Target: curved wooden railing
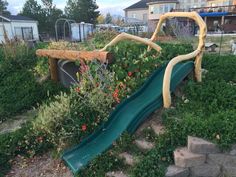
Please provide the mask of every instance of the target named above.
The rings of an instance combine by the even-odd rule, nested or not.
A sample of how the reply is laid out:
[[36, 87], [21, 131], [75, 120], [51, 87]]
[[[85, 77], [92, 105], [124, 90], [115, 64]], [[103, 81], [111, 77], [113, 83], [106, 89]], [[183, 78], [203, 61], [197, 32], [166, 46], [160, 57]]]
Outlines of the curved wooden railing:
[[172, 71], [175, 65], [180, 62], [194, 58], [195, 58], [195, 76], [198, 82], [202, 82], [201, 67], [203, 52], [205, 48], [205, 41], [207, 30], [206, 24], [205, 23], [201, 17], [195, 12], [171, 12], [165, 14], [161, 16], [159, 22], [155, 31], [151, 39], [154, 43], [157, 39], [157, 35], [161, 28], [162, 23], [168, 18], [177, 17], [186, 17], [191, 19], [195, 21], [198, 25], [200, 29], [199, 34], [199, 43], [197, 49], [193, 52], [189, 54], [177, 56], [170, 61], [166, 68], [164, 77], [163, 82], [163, 96], [164, 106], [165, 108], [169, 108], [171, 104], [171, 103], [170, 83]]
[[152, 41], [153, 40], [143, 38], [129, 34], [125, 33], [122, 33], [117, 36], [108, 44], [102, 49], [99, 51], [102, 52], [106, 51], [107, 48], [114, 45], [123, 40], [131, 40], [146, 44], [147, 45], [152, 48], [159, 52], [161, 51], [161, 47]]

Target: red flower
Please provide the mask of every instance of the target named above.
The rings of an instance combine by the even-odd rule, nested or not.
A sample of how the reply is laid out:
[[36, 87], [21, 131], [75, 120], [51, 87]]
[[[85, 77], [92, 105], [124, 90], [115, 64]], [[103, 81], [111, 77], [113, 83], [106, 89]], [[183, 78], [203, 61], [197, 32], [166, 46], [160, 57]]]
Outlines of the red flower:
[[128, 76], [130, 77], [134, 74], [132, 72], [128, 72]]
[[116, 89], [115, 90], [113, 93], [113, 98], [117, 101], [115, 102], [120, 103], [119, 95], [119, 91], [120, 90]]
[[87, 127], [85, 123], [83, 126], [82, 124], [82, 131], [86, 131], [87, 129]]
[[80, 88], [78, 86], [76, 89], [75, 87], [75, 90], [78, 94], [80, 92]]

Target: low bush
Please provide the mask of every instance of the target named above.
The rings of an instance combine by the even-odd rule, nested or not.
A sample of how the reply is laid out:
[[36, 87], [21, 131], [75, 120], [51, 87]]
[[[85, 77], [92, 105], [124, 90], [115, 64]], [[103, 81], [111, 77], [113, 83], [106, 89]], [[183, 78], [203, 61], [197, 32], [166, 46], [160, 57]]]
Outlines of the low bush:
[[139, 88], [150, 75], [162, 64], [168, 61], [174, 57], [181, 54], [185, 54], [190, 52], [193, 50], [191, 45], [167, 44], [162, 43], [158, 44], [162, 47], [161, 53], [156, 52], [155, 50], [147, 51], [147, 46], [140, 44], [136, 44], [133, 42], [127, 41], [123, 41], [125, 42], [121, 42], [115, 46], [110, 48], [110, 50], [114, 55], [115, 61], [111, 65], [109, 69], [115, 73], [115, 81], [120, 87], [120, 97], [125, 98]]
[[115, 32], [117, 31], [111, 30], [104, 30], [106, 31], [102, 31], [94, 33], [93, 39], [92, 42], [94, 45], [96, 49], [98, 49], [102, 48], [107, 44], [119, 34], [120, 33]]
[[45, 152], [52, 148], [53, 146], [47, 134], [42, 134], [41, 132], [37, 132], [33, 131], [32, 125], [31, 123], [27, 123], [20, 129], [8, 134], [0, 135], [0, 177], [4, 176], [10, 169], [12, 159], [17, 155], [23, 155], [32, 156], [36, 154], [40, 154]]
[[[111, 73], [100, 65], [94, 64], [90, 70], [86, 64], [81, 64], [81, 70], [80, 83], [71, 89], [71, 91], [69, 94], [63, 93], [60, 95], [56, 96], [54, 101], [47, 104], [42, 105], [39, 109], [39, 113], [35, 119], [33, 123], [33, 129], [37, 132], [43, 132], [43, 134], [47, 134], [50, 138], [51, 144], [52, 142], [59, 152], [65, 148], [68, 144], [72, 145], [73, 144], [78, 143], [86, 136], [91, 133], [100, 125], [106, 121], [115, 101], [112, 94], [114, 89], [113, 82], [113, 74]], [[96, 72], [96, 74], [92, 74], [92, 72]]]
[[109, 152], [104, 153], [96, 158], [92, 162], [89, 166], [89, 167], [79, 172], [80, 173], [76, 176], [79, 177], [92, 177], [97, 176], [101, 177], [102, 176], [106, 176], [106, 172], [111, 171], [116, 171], [120, 170], [125, 167], [124, 166], [123, 160], [121, 158], [117, 157], [117, 154], [115, 154], [111, 151], [107, 151]]
[[35, 106], [43, 100], [47, 99], [51, 95], [52, 95], [62, 89], [62, 88], [52, 82], [48, 81], [42, 84], [39, 84], [35, 75], [34, 69], [36, 62], [35, 49], [29, 49], [24, 43], [18, 42], [11, 42], [11, 43], [3, 45], [1, 52], [2, 57], [0, 64], [0, 121], [5, 121], [8, 117], [13, 116], [27, 109], [31, 109], [34, 105]]

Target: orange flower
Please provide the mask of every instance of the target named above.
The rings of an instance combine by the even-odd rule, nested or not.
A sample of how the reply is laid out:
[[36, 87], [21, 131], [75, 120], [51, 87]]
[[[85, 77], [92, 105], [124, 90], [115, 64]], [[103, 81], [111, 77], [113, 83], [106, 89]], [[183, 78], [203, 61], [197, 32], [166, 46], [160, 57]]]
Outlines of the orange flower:
[[75, 90], [78, 94], [80, 92], [80, 88], [78, 86], [76, 89], [75, 87]]
[[87, 127], [85, 123], [83, 126], [82, 124], [82, 131], [86, 131], [87, 129]]

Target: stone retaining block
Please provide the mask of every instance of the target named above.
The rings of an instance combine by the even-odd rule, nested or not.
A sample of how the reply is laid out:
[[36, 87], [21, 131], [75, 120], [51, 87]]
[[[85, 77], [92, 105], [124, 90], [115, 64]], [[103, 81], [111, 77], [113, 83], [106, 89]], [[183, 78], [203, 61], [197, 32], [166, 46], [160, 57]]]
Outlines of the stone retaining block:
[[220, 151], [220, 150], [216, 144], [210, 142], [200, 138], [189, 136], [188, 137], [188, 150], [193, 153], [205, 154], [214, 153], [219, 153]]
[[174, 151], [174, 156], [175, 164], [176, 166], [185, 168], [186, 167], [191, 167], [201, 165], [205, 163], [206, 159], [206, 155], [201, 154], [197, 154], [189, 152], [187, 148], [181, 148]]
[[169, 166], [166, 173], [166, 177], [188, 177], [189, 175], [189, 169], [187, 168], [183, 168], [172, 165], [170, 166]]

